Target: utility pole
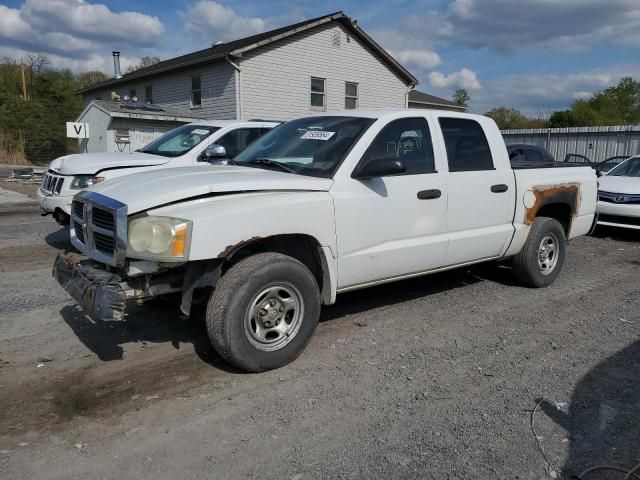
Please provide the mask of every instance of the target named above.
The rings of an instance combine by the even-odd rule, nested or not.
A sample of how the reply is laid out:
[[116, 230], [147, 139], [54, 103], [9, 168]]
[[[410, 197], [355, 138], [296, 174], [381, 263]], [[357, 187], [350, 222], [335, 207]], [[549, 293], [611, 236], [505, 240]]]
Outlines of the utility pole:
[[23, 98], [25, 101], [28, 100], [27, 95], [26, 85], [25, 76], [24, 64], [21, 63], [21, 76], [22, 82]]

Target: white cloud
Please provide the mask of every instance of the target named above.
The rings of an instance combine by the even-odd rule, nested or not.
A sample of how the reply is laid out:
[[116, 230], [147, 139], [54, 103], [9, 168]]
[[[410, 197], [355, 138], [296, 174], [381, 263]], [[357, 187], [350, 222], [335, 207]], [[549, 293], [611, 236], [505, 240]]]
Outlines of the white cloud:
[[164, 26], [157, 17], [135, 12], [126, 11], [117, 13], [110, 10], [105, 4], [89, 4], [84, 0], [26, 0], [20, 9], [20, 17], [35, 30], [42, 33], [57, 32], [63, 32], [81, 39], [90, 39], [105, 42], [127, 42], [134, 41], [139, 45], [147, 46], [152, 45], [159, 40], [164, 31]]
[[189, 8], [184, 14], [185, 26], [187, 31], [205, 36], [212, 41], [226, 41], [251, 35], [269, 30], [272, 26], [267, 20], [257, 17], [244, 17], [238, 14], [231, 8], [223, 5], [212, 0], [199, 0]]
[[431, 84], [434, 88], [463, 88], [469, 90], [480, 90], [482, 87], [477, 78], [476, 73], [471, 70], [466, 68], [463, 68], [456, 72], [446, 75], [438, 71], [430, 73], [428, 77]]
[[4, 55], [16, 58], [30, 54], [43, 54], [50, 58], [53, 68], [69, 68], [75, 71], [94, 69], [112, 72], [110, 50], [120, 48], [124, 50], [121, 60], [126, 67], [130, 58], [133, 64], [138, 59], [131, 57], [132, 50], [139, 51], [144, 48], [156, 46], [162, 38], [164, 27], [158, 18], [136, 12], [113, 12], [107, 6], [100, 4], [91, 4], [83, 0], [27, 0], [18, 8], [11, 8], [0, 4], [0, 48]]
[[484, 112], [494, 107], [504, 106], [517, 108], [529, 115], [535, 115], [544, 112], [548, 114], [555, 110], [567, 109], [574, 100], [589, 97], [596, 92], [618, 83], [622, 77], [629, 76], [640, 78], [640, 64], [624, 64], [609, 67], [605, 69], [598, 69], [566, 75], [550, 74], [524, 75], [512, 75], [484, 82], [482, 91], [471, 97], [475, 111]]
[[545, 49], [574, 51], [586, 49], [592, 45], [606, 41], [640, 45], [640, 2], [636, 0], [537, 0], [454, 0], [441, 16], [441, 23], [448, 26], [439, 29], [439, 38], [456, 42], [462, 42], [475, 47], [485, 47], [504, 52], [514, 51], [534, 46]]
[[408, 67], [414, 67], [429, 71], [440, 65], [442, 61], [440, 57], [436, 52], [428, 50], [405, 50], [396, 52], [394, 51], [389, 52], [402, 64]]

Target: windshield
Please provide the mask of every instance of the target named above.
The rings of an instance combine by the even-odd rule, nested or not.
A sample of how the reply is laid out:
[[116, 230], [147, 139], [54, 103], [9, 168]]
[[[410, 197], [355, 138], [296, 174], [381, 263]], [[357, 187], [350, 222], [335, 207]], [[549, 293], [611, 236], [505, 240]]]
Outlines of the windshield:
[[640, 157], [635, 157], [637, 158], [632, 158], [622, 163], [611, 170], [608, 174], [608, 176], [621, 176], [636, 177], [640, 177]]
[[173, 129], [144, 147], [140, 151], [146, 153], [168, 157], [177, 157], [186, 153], [202, 142], [214, 132], [220, 129], [219, 127], [192, 125], [185, 125], [180, 127]]
[[293, 120], [274, 129], [255, 142], [233, 159], [236, 164], [244, 166], [273, 169], [304, 175], [331, 178], [352, 147], [374, 120], [366, 118], [338, 116], [319, 116]]

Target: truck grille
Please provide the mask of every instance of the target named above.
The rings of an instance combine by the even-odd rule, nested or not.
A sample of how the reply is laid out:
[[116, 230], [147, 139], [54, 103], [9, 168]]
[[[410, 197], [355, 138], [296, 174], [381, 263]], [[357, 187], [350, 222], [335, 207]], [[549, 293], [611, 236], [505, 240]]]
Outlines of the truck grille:
[[40, 187], [42, 192], [47, 195], [59, 195], [61, 191], [65, 178], [61, 176], [54, 174], [51, 172], [47, 172], [44, 176]]
[[72, 203], [72, 219], [71, 240], [75, 247], [93, 259], [114, 266], [123, 266], [125, 261], [127, 240], [127, 206], [117, 201], [94, 192], [85, 191], [76, 195]]
[[640, 204], [640, 194], [623, 194], [610, 192], [600, 191], [598, 193], [598, 198], [600, 201], [614, 203]]

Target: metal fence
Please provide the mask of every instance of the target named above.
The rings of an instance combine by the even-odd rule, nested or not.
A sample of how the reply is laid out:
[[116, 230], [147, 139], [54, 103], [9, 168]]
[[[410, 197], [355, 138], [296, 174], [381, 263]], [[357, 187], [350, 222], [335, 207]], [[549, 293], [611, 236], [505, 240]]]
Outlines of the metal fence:
[[640, 124], [631, 126], [610, 126], [563, 128], [529, 129], [505, 130], [501, 132], [506, 143], [511, 144], [519, 143], [536, 145], [547, 148], [557, 160], [562, 161], [567, 154], [577, 154], [585, 156], [594, 162], [600, 162], [612, 156], [633, 155], [640, 155]]
[[48, 165], [51, 160], [64, 155], [72, 153], [77, 153], [78, 149], [77, 140], [67, 138], [65, 129], [60, 129], [52, 134], [48, 132], [34, 132], [26, 130], [6, 130], [0, 130], [0, 164], [11, 165]]

